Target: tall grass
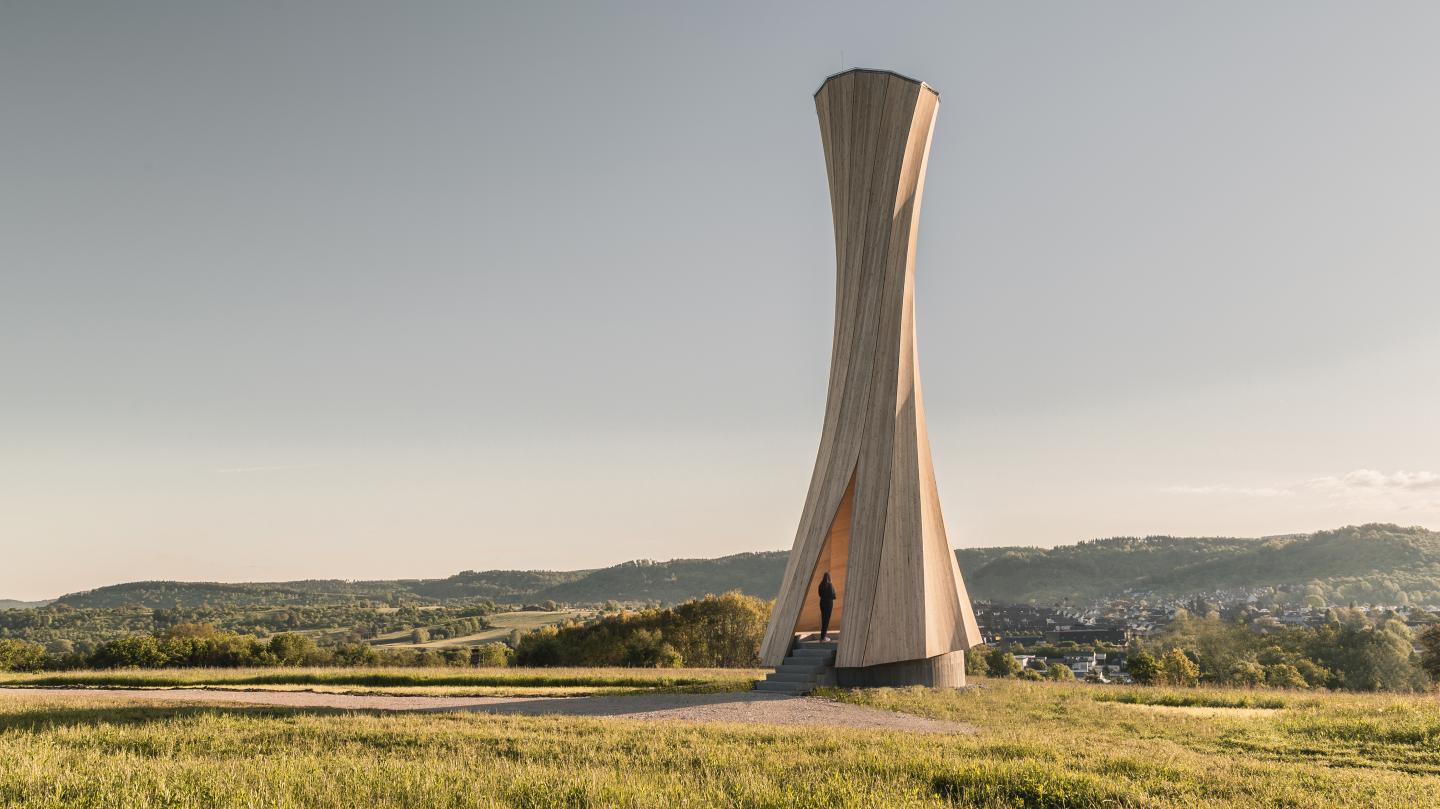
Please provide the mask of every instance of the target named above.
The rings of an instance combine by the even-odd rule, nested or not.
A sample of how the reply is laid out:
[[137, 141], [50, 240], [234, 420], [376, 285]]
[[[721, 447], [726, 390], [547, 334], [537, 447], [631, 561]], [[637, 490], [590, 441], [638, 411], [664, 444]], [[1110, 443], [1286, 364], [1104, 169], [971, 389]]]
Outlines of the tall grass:
[[102, 692], [60, 697], [43, 692], [0, 696], [0, 807], [193, 806], [446, 807], [1040, 807], [1411, 807], [1440, 805], [1440, 708], [1432, 697], [1329, 695], [1299, 699], [1276, 711], [1203, 718], [1177, 712], [1149, 712], [1094, 698], [1099, 688], [1077, 684], [992, 681], [965, 691], [902, 689], [829, 692], [844, 701], [966, 722], [978, 729], [974, 734], [922, 734], [834, 729], [463, 714], [391, 714], [269, 708], [169, 706]]
[[223, 686], [232, 687], [257, 686], [352, 686], [373, 689], [408, 687], [494, 687], [525, 688], [558, 687], [643, 691], [658, 690], [715, 691], [745, 690], [765, 674], [762, 670], [734, 669], [538, 668], [400, 668], [203, 668], [94, 670], [28, 674], [0, 674], [0, 686], [49, 687], [142, 688]]
[[1284, 709], [1287, 705], [1287, 699], [1271, 694], [1258, 694], [1242, 691], [1223, 691], [1203, 690], [1169, 691], [1148, 688], [1102, 689], [1091, 695], [1097, 701], [1129, 704], [1174, 707], [1240, 708], [1249, 709]]

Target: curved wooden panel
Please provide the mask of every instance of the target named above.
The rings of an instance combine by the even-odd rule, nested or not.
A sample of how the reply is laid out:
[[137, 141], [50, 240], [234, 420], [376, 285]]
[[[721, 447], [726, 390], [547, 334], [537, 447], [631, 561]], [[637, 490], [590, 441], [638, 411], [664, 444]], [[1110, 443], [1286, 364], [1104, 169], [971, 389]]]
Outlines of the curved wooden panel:
[[825, 415], [815, 467], [795, 540], [762, 649], [762, 660], [773, 667], [782, 663], [795, 633], [819, 628], [815, 588], [827, 569], [837, 584], [836, 625], [844, 613], [836, 666], [854, 667], [928, 658], [969, 648], [981, 640], [964, 585], [944, 529], [935, 484], [921, 398], [914, 324], [914, 257], [921, 197], [939, 95], [925, 84], [885, 71], [853, 70], [828, 78], [815, 98], [831, 193], [837, 268], [834, 339]]

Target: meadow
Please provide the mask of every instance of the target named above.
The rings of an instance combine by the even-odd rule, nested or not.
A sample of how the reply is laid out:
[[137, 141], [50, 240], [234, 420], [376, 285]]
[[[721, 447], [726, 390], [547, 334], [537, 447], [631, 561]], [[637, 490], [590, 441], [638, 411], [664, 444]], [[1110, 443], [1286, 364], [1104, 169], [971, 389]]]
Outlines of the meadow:
[[[965, 691], [902, 689], [824, 692], [827, 698], [970, 724], [976, 732], [951, 734], [456, 713], [399, 714], [232, 706], [160, 705], [99, 690], [74, 696], [0, 695], [0, 806], [248, 806], [665, 807], [674, 806], [821, 807], [925, 806], [1036, 807], [1426, 806], [1440, 804], [1440, 707], [1434, 697], [1213, 689], [1168, 690], [982, 679]], [[606, 675], [551, 671], [580, 680]]]
[[573, 620], [579, 620], [595, 616], [594, 610], [568, 610], [546, 611], [527, 610], [495, 613], [485, 617], [491, 627], [472, 634], [417, 643], [411, 642], [413, 629], [379, 635], [369, 642], [373, 645], [391, 648], [421, 648], [436, 649], [466, 647], [506, 640], [516, 630], [524, 632]]
[[407, 694], [447, 696], [574, 695], [640, 693], [705, 693], [748, 690], [756, 679], [763, 678], [765, 669], [655, 669], [608, 667], [579, 668], [355, 667], [265, 667], [261, 668], [188, 668], [89, 670], [29, 673], [0, 673], [0, 687], [167, 688], [276, 689], [362, 694]]

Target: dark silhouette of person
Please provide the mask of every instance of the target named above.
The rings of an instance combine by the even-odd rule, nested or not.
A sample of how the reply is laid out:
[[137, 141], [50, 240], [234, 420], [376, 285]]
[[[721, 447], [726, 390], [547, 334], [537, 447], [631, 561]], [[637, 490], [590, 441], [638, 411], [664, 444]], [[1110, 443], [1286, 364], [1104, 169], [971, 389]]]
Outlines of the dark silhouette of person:
[[821, 641], [827, 640], [829, 626], [834, 602], [837, 596], [829, 572], [826, 572], [823, 576], [818, 588], [819, 603], [821, 616], [821, 628], [820, 637]]

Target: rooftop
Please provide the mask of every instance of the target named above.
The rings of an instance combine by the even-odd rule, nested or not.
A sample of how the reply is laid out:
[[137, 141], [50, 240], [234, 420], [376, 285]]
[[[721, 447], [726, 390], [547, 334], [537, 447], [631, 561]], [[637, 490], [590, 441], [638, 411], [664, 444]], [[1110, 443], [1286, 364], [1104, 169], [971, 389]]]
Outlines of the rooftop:
[[926, 83], [912, 78], [891, 70], [864, 68], [853, 68], [828, 76], [815, 92], [816, 96], [830, 82], [841, 77], [859, 73], [876, 74], [892, 76], [917, 85], [933, 93], [938, 97], [939, 92]]

